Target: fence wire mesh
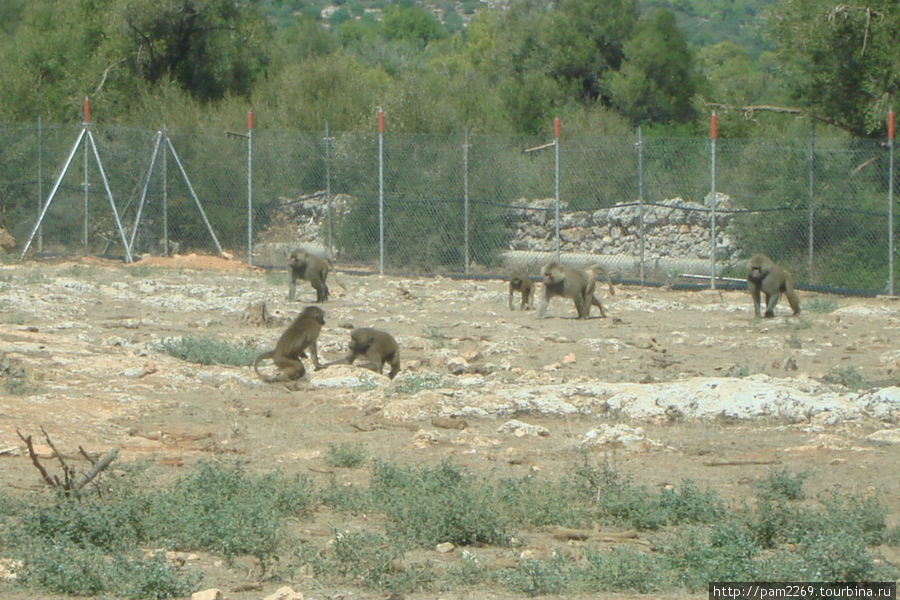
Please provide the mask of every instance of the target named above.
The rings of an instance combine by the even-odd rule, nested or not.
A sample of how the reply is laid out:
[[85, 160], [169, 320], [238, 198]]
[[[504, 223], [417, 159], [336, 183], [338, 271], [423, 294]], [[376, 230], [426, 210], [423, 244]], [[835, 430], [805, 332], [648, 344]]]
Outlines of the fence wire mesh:
[[557, 258], [575, 265], [600, 264], [620, 280], [656, 283], [691, 279], [708, 282], [714, 273], [722, 283], [743, 278], [746, 257], [761, 251], [789, 269], [801, 286], [865, 293], [892, 292], [898, 269], [888, 223], [897, 231], [890, 178], [895, 176], [892, 143], [854, 139], [711, 140], [578, 136], [546, 139], [519, 136], [340, 133], [273, 130], [226, 132], [203, 130], [143, 130], [93, 125], [0, 124], [0, 226], [13, 236], [20, 254], [98, 254], [122, 257], [189, 252], [228, 254], [261, 266], [285, 267], [288, 254], [298, 246], [356, 267], [407, 275], [431, 273], [505, 276], [516, 267], [536, 276], [542, 263]]

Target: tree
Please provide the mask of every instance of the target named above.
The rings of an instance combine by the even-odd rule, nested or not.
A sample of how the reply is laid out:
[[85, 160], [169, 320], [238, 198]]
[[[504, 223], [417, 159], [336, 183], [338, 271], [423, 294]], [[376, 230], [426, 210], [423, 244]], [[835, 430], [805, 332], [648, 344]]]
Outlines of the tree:
[[206, 101], [223, 98], [227, 94], [248, 95], [256, 78], [262, 73], [268, 62], [267, 46], [270, 36], [262, 17], [254, 11], [252, 3], [237, 3], [230, 0], [121, 0], [116, 21], [123, 23], [126, 42], [120, 46], [125, 62], [134, 74], [151, 83], [170, 77], [195, 98]]
[[768, 15], [767, 25], [778, 46], [777, 52], [793, 97], [814, 114], [858, 136], [882, 136], [884, 132], [884, 117], [900, 91], [900, 72], [897, 68], [897, 58], [900, 54], [900, 13], [896, 0], [881, 0], [871, 4], [856, 5], [838, 4], [831, 0], [781, 0]]
[[691, 101], [699, 88], [700, 81], [694, 66], [693, 56], [685, 38], [676, 25], [674, 16], [669, 10], [659, 9], [651, 16], [640, 20], [634, 36], [625, 44], [625, 58], [620, 70], [609, 74], [605, 79], [612, 105], [626, 115], [633, 124], [662, 123], [686, 123], [697, 117]]

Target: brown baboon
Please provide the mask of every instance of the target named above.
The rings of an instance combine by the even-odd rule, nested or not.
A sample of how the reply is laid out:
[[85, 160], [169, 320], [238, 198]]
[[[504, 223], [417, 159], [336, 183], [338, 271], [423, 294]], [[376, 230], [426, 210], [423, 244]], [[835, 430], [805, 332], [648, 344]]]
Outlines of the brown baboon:
[[595, 278], [598, 273], [602, 274], [605, 278], [607, 282], [610, 295], [615, 295], [615, 290], [610, 277], [609, 273], [600, 264], [594, 264], [586, 268], [589, 272], [593, 272]]
[[543, 318], [550, 299], [555, 296], [559, 296], [570, 299], [574, 302], [579, 318], [589, 318], [590, 309], [593, 304], [600, 309], [601, 317], [607, 316], [601, 302], [594, 294], [596, 280], [592, 271], [586, 271], [578, 269], [555, 262], [549, 262], [542, 269], [544, 297], [538, 310], [538, 317]]
[[329, 297], [329, 291], [326, 281], [331, 265], [327, 259], [316, 256], [302, 249], [297, 249], [291, 255], [289, 261], [290, 278], [289, 285], [289, 300], [294, 301], [297, 279], [306, 279], [316, 291], [316, 303], [325, 302]]
[[768, 256], [761, 254], [756, 254], [749, 259], [748, 264], [747, 287], [753, 298], [756, 319], [761, 317], [761, 306], [760, 291], [765, 295], [766, 305], [764, 316], [768, 318], [774, 317], [774, 309], [780, 299], [781, 293], [785, 293], [794, 315], [800, 312], [799, 298], [794, 289], [792, 276], [788, 272], [777, 265]]
[[385, 363], [390, 363], [391, 369], [388, 375], [390, 379], [394, 378], [400, 369], [399, 349], [396, 340], [386, 332], [368, 327], [364, 327], [351, 330], [350, 353], [338, 360], [325, 364], [322, 368], [337, 364], [352, 364], [360, 356], [364, 356], [369, 363], [368, 368], [381, 374]]
[[[325, 319], [324, 311], [320, 308], [315, 306], [307, 306], [303, 310], [287, 328], [277, 342], [274, 350], [262, 354], [257, 357], [253, 364], [254, 369], [261, 379], [270, 383], [301, 378], [307, 372], [300, 358], [308, 358], [306, 351], [308, 347], [316, 369], [322, 368], [317, 355], [317, 340]], [[276, 378], [267, 378], [257, 369], [260, 361], [270, 358], [282, 374]]]
[[515, 271], [510, 275], [509, 284], [509, 290], [508, 305], [510, 310], [514, 310], [513, 301], [514, 292], [521, 292], [520, 310], [533, 309], [534, 293], [534, 284], [528, 276], [519, 271]]

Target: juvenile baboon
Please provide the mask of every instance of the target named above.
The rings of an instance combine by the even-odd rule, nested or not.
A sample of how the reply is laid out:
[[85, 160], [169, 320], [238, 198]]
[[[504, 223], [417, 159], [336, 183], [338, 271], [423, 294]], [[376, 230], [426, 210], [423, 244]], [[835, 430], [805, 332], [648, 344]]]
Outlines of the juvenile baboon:
[[[306, 351], [308, 347], [316, 369], [322, 368], [317, 355], [317, 340], [325, 319], [324, 311], [320, 308], [315, 306], [306, 306], [282, 334], [277, 342], [274, 350], [259, 355], [253, 363], [253, 367], [259, 377], [268, 383], [291, 380], [302, 377], [307, 372], [300, 358], [308, 358]], [[281, 373], [281, 377], [273, 378], [266, 378], [258, 369], [259, 362], [270, 358]]]
[[390, 363], [391, 369], [388, 375], [390, 379], [394, 378], [400, 369], [399, 349], [396, 340], [386, 332], [368, 327], [363, 327], [351, 330], [350, 352], [343, 358], [326, 364], [323, 368], [336, 364], [352, 364], [360, 356], [364, 356], [369, 363], [368, 368], [381, 374], [385, 363]]
[[510, 275], [509, 284], [509, 293], [508, 302], [509, 310], [514, 310], [513, 301], [514, 292], [521, 292], [520, 310], [533, 309], [534, 293], [534, 284], [528, 276], [519, 271], [515, 271]]
[[756, 319], [761, 317], [761, 306], [760, 291], [765, 295], [766, 305], [764, 316], [768, 318], [774, 317], [774, 309], [780, 299], [781, 293], [785, 293], [794, 315], [800, 312], [799, 298], [794, 289], [792, 276], [788, 272], [777, 265], [768, 256], [761, 254], [756, 254], [749, 259], [748, 264], [747, 287], [753, 298]]
[[297, 279], [306, 279], [316, 291], [316, 303], [325, 302], [329, 297], [329, 291], [326, 281], [331, 265], [327, 259], [316, 256], [302, 249], [297, 249], [290, 255], [289, 264], [290, 275], [289, 286], [289, 300], [294, 301]]
[[555, 296], [559, 296], [570, 299], [574, 302], [579, 318], [585, 319], [589, 317], [590, 309], [592, 305], [599, 307], [602, 317], [606, 316], [602, 303], [594, 294], [596, 280], [592, 271], [586, 271], [567, 266], [554, 261], [545, 265], [542, 270], [544, 297], [538, 310], [538, 317], [543, 318], [550, 299]]

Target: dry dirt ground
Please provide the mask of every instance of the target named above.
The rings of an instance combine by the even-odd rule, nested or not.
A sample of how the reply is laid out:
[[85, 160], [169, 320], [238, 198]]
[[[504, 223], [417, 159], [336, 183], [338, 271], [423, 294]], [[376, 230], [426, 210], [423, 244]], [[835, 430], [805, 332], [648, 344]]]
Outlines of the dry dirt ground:
[[[466, 468], [492, 477], [521, 476], [533, 468], [558, 478], [580, 460], [586, 432], [608, 423], [642, 427], [647, 440], [627, 448], [593, 448], [636, 482], [655, 488], [689, 479], [733, 502], [753, 493], [752, 484], [775, 468], [811, 472], [805, 488], [809, 495], [838, 486], [845, 491], [880, 493], [889, 509], [888, 525], [900, 523], [900, 463], [896, 444], [868, 437], [875, 432], [897, 428], [898, 411], [824, 416], [811, 409], [800, 415], [690, 418], [681, 410], [634, 419], [597, 399], [567, 403], [566, 391], [604, 383], [663, 386], [709, 378], [843, 395], [861, 393], [823, 379], [857, 382], [870, 389], [896, 389], [900, 381], [900, 302], [887, 298], [857, 298], [801, 292], [804, 313], [793, 318], [784, 300], [774, 319], [754, 320], [749, 294], [742, 291], [684, 291], [618, 285], [614, 296], [601, 292], [609, 317], [577, 321], [571, 304], [554, 299], [543, 321], [532, 311], [508, 311], [505, 281], [394, 277], [345, 271], [330, 280], [332, 292], [319, 345], [320, 358], [331, 361], [346, 352], [350, 326], [374, 326], [392, 332], [400, 343], [404, 371], [392, 382], [353, 365], [313, 372], [293, 389], [261, 382], [248, 367], [190, 364], [158, 351], [159, 343], [191, 334], [261, 348], [271, 347], [290, 318], [315, 297], [304, 281], [298, 284], [298, 302], [287, 302], [287, 275], [216, 258], [147, 259], [131, 265], [97, 259], [0, 265], [0, 356], [9, 368], [24, 369], [28, 380], [14, 391], [0, 390], [0, 487], [10, 494], [44, 487], [16, 431], [42, 438], [41, 427], [80, 469], [77, 447], [99, 454], [119, 446], [121, 462], [150, 457], [175, 476], [197, 461], [239, 458], [257, 472], [301, 473], [324, 484], [334, 470], [323, 461], [330, 444], [363, 444], [371, 458], [428, 465], [449, 457]], [[203, 587], [220, 587], [233, 600], [260, 600], [285, 582], [266, 582], [257, 590], [233, 591], [258, 575], [251, 564], [228, 568], [198, 558], [198, 567], [206, 570]], [[384, 594], [323, 587], [311, 579], [289, 582], [309, 597], [381, 598]], [[276, 321], [267, 327], [246, 321], [245, 308], [263, 302]], [[562, 543], [536, 533], [529, 537], [530, 550], [541, 557]], [[513, 418], [545, 430], [546, 435], [497, 431]], [[457, 591], [440, 594], [445, 598], [513, 598], [508, 593]], [[463, 414], [468, 429], [436, 427], [432, 418]], [[309, 535], [327, 535], [333, 524], [324, 516], [309, 525]], [[366, 476], [366, 468], [335, 473], [350, 484]], [[900, 563], [886, 548], [888, 562]]]

